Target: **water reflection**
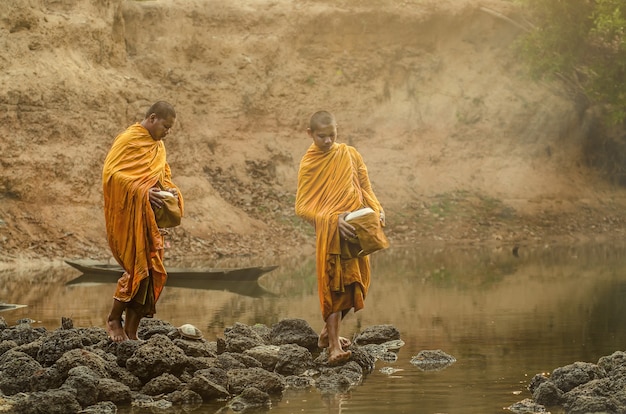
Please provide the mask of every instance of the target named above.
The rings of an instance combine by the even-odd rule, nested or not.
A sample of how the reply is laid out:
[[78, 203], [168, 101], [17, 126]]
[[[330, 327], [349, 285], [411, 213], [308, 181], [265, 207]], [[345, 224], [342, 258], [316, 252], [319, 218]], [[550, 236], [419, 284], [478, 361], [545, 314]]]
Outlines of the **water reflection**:
[[[282, 400], [274, 404], [272, 412], [340, 413], [345, 411], [363, 413], [422, 413], [495, 412], [529, 396], [526, 386], [532, 376], [577, 361], [597, 362], [600, 357], [624, 348], [626, 341], [624, 296], [626, 292], [626, 247], [580, 246], [521, 247], [516, 257], [510, 248], [458, 248], [436, 247], [394, 248], [372, 255], [373, 277], [371, 289], [364, 311], [349, 314], [344, 321], [342, 333], [349, 336], [370, 325], [391, 323], [399, 329], [405, 343], [395, 363], [380, 362], [361, 386], [343, 396], [323, 396], [315, 390], [289, 391]], [[261, 277], [260, 286], [276, 296], [250, 295], [231, 289], [184, 288], [168, 284], [157, 307], [157, 316], [176, 325], [190, 323], [200, 328], [209, 341], [221, 336], [224, 328], [238, 322], [272, 324], [286, 317], [306, 319], [317, 331], [322, 327], [318, 301], [313, 256], [280, 261], [279, 268]], [[115, 284], [65, 284], [78, 276], [70, 267], [18, 274], [0, 273], [0, 302], [28, 304], [26, 308], [3, 312], [2, 316], [10, 323], [25, 317], [33, 318], [49, 329], [58, 328], [62, 315], [73, 318], [75, 326], [103, 326]], [[420, 351], [438, 349], [454, 356], [458, 362], [441, 371], [425, 372], [411, 365], [409, 360]], [[386, 366], [403, 370], [396, 375], [386, 375], [379, 370]], [[207, 407], [202, 412], [216, 412], [219, 406]], [[228, 265], [245, 266], [251, 264], [242, 262]]]

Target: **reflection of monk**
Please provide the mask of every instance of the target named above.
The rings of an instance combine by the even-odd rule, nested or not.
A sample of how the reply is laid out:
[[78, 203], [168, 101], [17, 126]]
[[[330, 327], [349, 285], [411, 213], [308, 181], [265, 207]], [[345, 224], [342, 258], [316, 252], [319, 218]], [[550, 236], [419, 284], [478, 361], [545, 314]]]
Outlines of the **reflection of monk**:
[[[116, 138], [106, 158], [103, 170], [104, 211], [108, 240], [113, 256], [126, 271], [118, 281], [112, 308], [107, 321], [107, 329], [112, 340], [118, 342], [128, 339], [137, 339], [137, 331], [142, 317], [155, 314], [155, 305], [167, 279], [167, 274], [163, 264], [164, 240], [155, 220], [154, 209], [163, 206], [163, 197], [159, 192], [162, 188], [176, 196], [182, 211], [183, 201], [177, 188], [171, 181], [171, 171], [166, 159], [166, 153], [163, 141], [175, 122], [176, 114], [173, 107], [165, 102], [156, 102], [147, 112], [143, 121], [130, 126]], [[124, 310], [126, 314], [125, 322], [121, 323]]]
[[372, 190], [366, 167], [361, 156], [355, 148], [342, 144], [335, 143], [337, 136], [337, 126], [333, 115], [325, 111], [315, 113], [311, 118], [307, 134], [313, 139], [313, 143], [301, 160], [298, 176], [298, 185], [296, 199], [296, 213], [314, 225], [316, 234], [316, 264], [318, 283], [318, 292], [325, 326], [320, 334], [319, 347], [329, 347], [329, 363], [334, 364], [348, 360], [351, 355], [351, 351], [343, 349], [350, 346], [350, 341], [339, 336], [339, 325], [344, 316], [353, 308], [357, 311], [363, 308], [370, 282], [370, 269], [368, 256], [351, 259], [341, 259], [341, 244], [356, 236], [354, 227], [347, 223], [344, 219], [349, 212], [364, 207], [370, 207], [380, 215], [381, 220], [384, 225], [384, 213], [381, 206]]

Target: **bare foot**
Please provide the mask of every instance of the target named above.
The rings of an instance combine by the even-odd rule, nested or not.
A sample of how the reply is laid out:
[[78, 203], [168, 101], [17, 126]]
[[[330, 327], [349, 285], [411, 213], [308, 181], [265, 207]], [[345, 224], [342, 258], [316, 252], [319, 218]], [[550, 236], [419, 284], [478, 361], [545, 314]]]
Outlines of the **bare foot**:
[[329, 355], [328, 361], [328, 365], [331, 366], [335, 366], [342, 363], [346, 362], [350, 359], [351, 355], [351, 351], [349, 349], [348, 351], [340, 352], [332, 354]]
[[[318, 347], [321, 348], [328, 348], [329, 346], [329, 342], [328, 335], [326, 334], [321, 334], [318, 340]], [[339, 339], [340, 344], [343, 349], [347, 348], [351, 346], [351, 342], [349, 339], [340, 336]]]
[[129, 339], [124, 330], [122, 325], [122, 321], [114, 319], [112, 320], [107, 320], [107, 330], [109, 334], [110, 339], [115, 342], [122, 342]]

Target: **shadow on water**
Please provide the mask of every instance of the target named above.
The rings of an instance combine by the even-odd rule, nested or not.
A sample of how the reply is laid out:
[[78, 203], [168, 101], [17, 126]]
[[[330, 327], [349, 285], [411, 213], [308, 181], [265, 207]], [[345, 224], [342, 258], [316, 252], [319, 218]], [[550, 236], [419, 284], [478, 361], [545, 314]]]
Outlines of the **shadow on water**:
[[[391, 324], [398, 328], [406, 345], [401, 349], [395, 362], [378, 361], [375, 370], [357, 387], [345, 395], [323, 396], [316, 390], [289, 391], [273, 405], [272, 413], [340, 413], [344, 411], [363, 413], [480, 413], [501, 412], [503, 408], [530, 396], [526, 387], [532, 376], [578, 361], [595, 362], [601, 357], [626, 347], [626, 322], [626, 246], [586, 246], [521, 247], [516, 257], [508, 248], [458, 248], [436, 247], [394, 248], [372, 255], [372, 282], [365, 309], [347, 316], [342, 325], [342, 334], [350, 336], [371, 325]], [[201, 328], [207, 341], [223, 336], [223, 329], [236, 323], [271, 325], [284, 318], [303, 318], [317, 330], [322, 328], [317, 292], [314, 259], [308, 258], [281, 261], [278, 268], [258, 279], [260, 288], [276, 295], [247, 294], [247, 289], [195, 287], [167, 286], [157, 306], [157, 317], [177, 325], [189, 323]], [[40, 273], [0, 273], [0, 300], [29, 306], [1, 313], [10, 325], [19, 319], [30, 317], [49, 329], [58, 328], [62, 316], [72, 317], [76, 326], [102, 326], [111, 304], [115, 283], [67, 283], [79, 276], [73, 268], [59, 268]], [[410, 364], [410, 359], [420, 351], [440, 349], [456, 358], [457, 362], [442, 371], [424, 372]], [[389, 366], [400, 370], [391, 376], [379, 370]], [[198, 412], [216, 412], [219, 406], [207, 406]]]

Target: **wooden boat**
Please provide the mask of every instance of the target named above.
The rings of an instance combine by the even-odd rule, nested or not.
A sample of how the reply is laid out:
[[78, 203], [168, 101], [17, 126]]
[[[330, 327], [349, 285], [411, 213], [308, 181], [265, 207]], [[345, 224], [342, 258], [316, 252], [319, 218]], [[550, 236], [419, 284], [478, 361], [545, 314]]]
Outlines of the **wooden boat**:
[[[170, 267], [166, 267], [168, 275], [168, 279], [177, 280], [187, 279], [188, 280], [210, 280], [233, 281], [255, 281], [263, 275], [277, 268], [279, 266], [264, 266], [262, 267], [226, 268], [200, 268], [194, 269]], [[108, 264], [85, 260], [77, 261], [66, 261], [66, 263], [80, 271], [84, 274], [110, 276], [113, 282], [123, 274], [123, 269], [117, 264]]]
[[25, 307], [28, 305], [18, 304], [10, 304], [2, 302], [0, 302], [0, 312], [7, 311], [23, 307]]
[[[277, 268], [277, 266], [268, 266], [264, 267], [232, 268], [215, 268], [193, 269], [167, 268], [168, 276], [166, 287], [187, 288], [193, 289], [227, 291], [250, 297], [274, 296], [275, 294], [267, 290], [257, 282], [259, 277]], [[119, 265], [105, 264], [88, 261], [67, 261], [65, 262], [83, 273], [80, 277], [71, 280], [66, 284], [71, 286], [109, 283], [115, 283], [124, 272]]]

